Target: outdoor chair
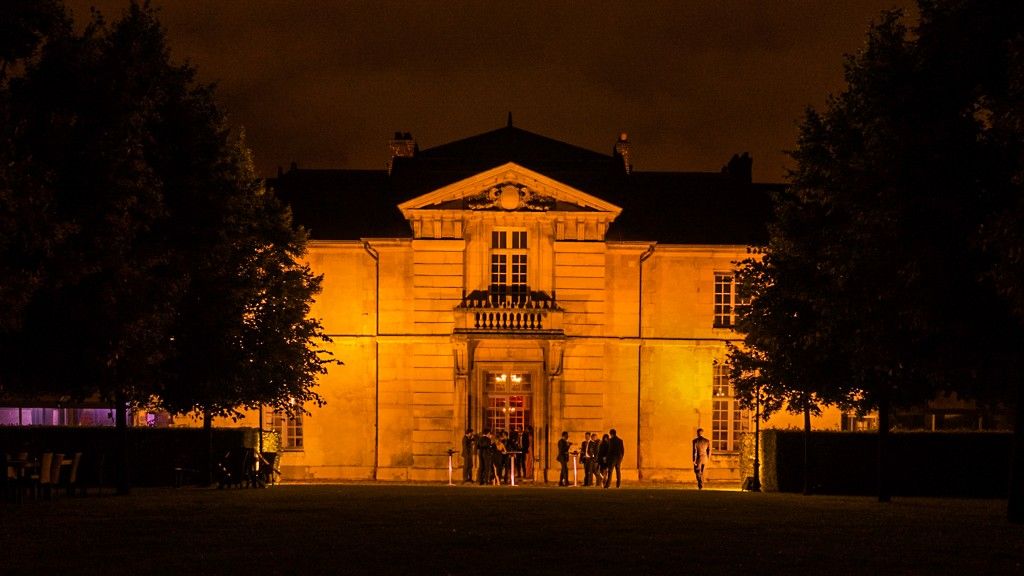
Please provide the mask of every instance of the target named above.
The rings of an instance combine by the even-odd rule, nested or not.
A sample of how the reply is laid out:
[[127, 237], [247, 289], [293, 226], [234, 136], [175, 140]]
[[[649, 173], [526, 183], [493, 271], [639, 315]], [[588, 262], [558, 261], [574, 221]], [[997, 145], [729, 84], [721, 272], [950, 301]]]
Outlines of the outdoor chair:
[[79, 483], [78, 472], [82, 456], [82, 452], [76, 452], [73, 457], [70, 470], [66, 481], [61, 484], [66, 490], [67, 496], [73, 496], [76, 488], [79, 488], [80, 484]]
[[240, 451], [230, 451], [226, 453], [218, 466], [220, 477], [218, 483], [218, 488], [233, 487], [242, 487], [243, 482], [250, 482], [251, 477], [247, 472], [247, 452], [244, 450]]
[[42, 495], [49, 497], [53, 483], [52, 478], [54, 454], [50, 452], [44, 452], [41, 457], [38, 470], [30, 478], [33, 490], [36, 496]]

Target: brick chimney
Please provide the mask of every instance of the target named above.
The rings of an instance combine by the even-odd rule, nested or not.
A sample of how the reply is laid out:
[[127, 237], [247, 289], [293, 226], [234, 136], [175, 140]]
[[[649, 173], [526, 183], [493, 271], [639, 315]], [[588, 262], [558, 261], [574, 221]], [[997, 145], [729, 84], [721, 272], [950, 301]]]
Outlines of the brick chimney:
[[614, 146], [613, 151], [613, 155], [622, 161], [625, 174], [630, 174], [633, 167], [631, 153], [631, 145], [626, 132], [622, 132], [619, 136], [618, 140]]
[[390, 176], [395, 158], [409, 158], [414, 157], [418, 149], [415, 141], [409, 132], [395, 132], [393, 138], [388, 142], [389, 154], [389, 158], [386, 165], [387, 172]]

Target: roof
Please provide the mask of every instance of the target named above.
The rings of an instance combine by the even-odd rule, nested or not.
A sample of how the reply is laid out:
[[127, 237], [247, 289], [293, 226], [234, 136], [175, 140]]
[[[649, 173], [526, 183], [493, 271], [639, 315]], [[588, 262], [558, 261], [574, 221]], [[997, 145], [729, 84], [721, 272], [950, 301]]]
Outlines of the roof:
[[400, 203], [508, 162], [515, 163], [622, 207], [622, 213], [608, 230], [608, 240], [646, 240], [674, 244], [735, 244], [758, 245], [767, 243], [766, 225], [772, 215], [770, 193], [782, 187], [776, 184], [751, 184], [749, 179], [722, 172], [625, 172], [620, 158], [585, 149], [508, 125], [502, 128], [421, 151], [409, 158], [395, 158], [390, 176], [385, 170], [314, 170], [293, 168], [268, 182], [292, 208], [295, 221], [308, 229], [312, 239], [355, 239], [373, 237], [411, 237], [411, 231], [396, 207]]

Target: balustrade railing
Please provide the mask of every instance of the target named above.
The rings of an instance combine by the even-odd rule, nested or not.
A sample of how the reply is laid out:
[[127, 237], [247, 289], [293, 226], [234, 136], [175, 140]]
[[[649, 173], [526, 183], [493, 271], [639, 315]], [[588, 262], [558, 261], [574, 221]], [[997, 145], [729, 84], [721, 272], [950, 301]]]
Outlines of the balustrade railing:
[[533, 293], [542, 297], [536, 298], [532, 295], [496, 295], [478, 292], [464, 297], [456, 309], [456, 330], [471, 331], [536, 332], [562, 331], [562, 311], [557, 305], [553, 297], [549, 297], [545, 294]]

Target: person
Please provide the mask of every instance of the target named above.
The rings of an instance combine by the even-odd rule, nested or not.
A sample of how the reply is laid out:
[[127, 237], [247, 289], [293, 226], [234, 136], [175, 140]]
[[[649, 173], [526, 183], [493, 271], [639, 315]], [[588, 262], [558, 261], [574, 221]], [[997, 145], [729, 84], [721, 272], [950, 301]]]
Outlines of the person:
[[568, 432], [563, 431], [557, 445], [557, 454], [556, 459], [561, 465], [559, 481], [559, 485], [560, 487], [569, 485], [568, 478], [568, 468], [567, 464], [569, 459], [569, 449], [572, 443], [568, 441]]
[[587, 448], [587, 461], [585, 485], [587, 485], [587, 479], [592, 480], [592, 485], [596, 486], [603, 482], [603, 477], [600, 475], [598, 463], [598, 451], [600, 443], [597, 432], [591, 435], [591, 440]]
[[493, 467], [494, 483], [499, 485], [507, 482], [506, 474], [507, 472], [507, 449], [505, 443], [506, 433], [501, 429], [492, 440], [492, 461]]
[[702, 489], [704, 481], [704, 476], [705, 466], [709, 461], [711, 444], [709, 440], [702, 435], [703, 429], [698, 427], [696, 437], [692, 442], [692, 448], [694, 469], [698, 490]]
[[520, 450], [522, 453], [520, 457], [522, 464], [522, 478], [533, 478], [533, 463], [532, 454], [530, 453], [532, 432], [532, 426], [527, 424], [520, 437]]
[[478, 454], [478, 481], [480, 485], [486, 485], [490, 482], [491, 467], [490, 454], [491, 450], [490, 433], [490, 429], [485, 429], [483, 433], [476, 438], [476, 446]]
[[604, 482], [604, 487], [608, 488], [610, 484], [612, 470], [614, 470], [616, 477], [616, 487], [619, 488], [621, 484], [621, 473], [620, 468], [622, 460], [624, 456], [624, 444], [621, 438], [618, 437], [615, 428], [609, 430], [610, 436], [608, 455], [608, 467]]
[[590, 486], [592, 478], [590, 466], [590, 459], [589, 452], [591, 441], [591, 433], [586, 431], [584, 440], [581, 444], [579, 451], [579, 456], [581, 464], [584, 470], [584, 479], [583, 486]]
[[463, 483], [471, 483], [473, 480], [473, 453], [475, 450], [476, 439], [473, 428], [467, 429], [462, 441], [463, 473]]
[[608, 458], [610, 447], [610, 437], [608, 434], [604, 434], [598, 447], [598, 467], [599, 471], [598, 475], [600, 479], [598, 485], [604, 485], [604, 478], [609, 477], [608, 464]]

